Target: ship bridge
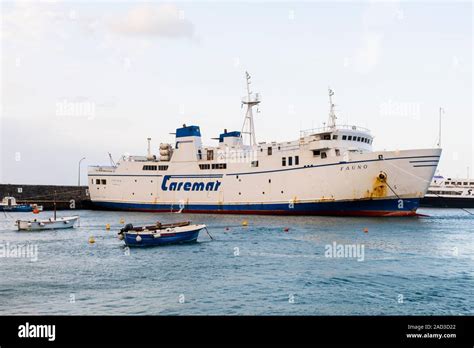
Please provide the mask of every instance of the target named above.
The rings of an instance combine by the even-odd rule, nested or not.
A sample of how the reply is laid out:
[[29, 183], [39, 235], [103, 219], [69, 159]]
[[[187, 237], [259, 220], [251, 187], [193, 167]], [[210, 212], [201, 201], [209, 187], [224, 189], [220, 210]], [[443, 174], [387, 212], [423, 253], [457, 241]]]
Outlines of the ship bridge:
[[300, 143], [308, 144], [311, 151], [323, 151], [332, 149], [343, 150], [351, 152], [368, 152], [372, 151], [372, 147], [373, 137], [368, 129], [362, 127], [351, 125], [335, 125], [330, 127], [323, 127], [314, 129], [304, 130], [300, 132]]

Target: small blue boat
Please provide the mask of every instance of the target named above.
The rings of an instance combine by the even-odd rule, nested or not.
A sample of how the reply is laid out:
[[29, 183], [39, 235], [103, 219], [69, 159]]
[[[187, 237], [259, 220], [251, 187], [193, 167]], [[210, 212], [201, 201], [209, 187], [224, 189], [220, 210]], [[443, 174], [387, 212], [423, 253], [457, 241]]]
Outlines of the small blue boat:
[[131, 224], [128, 224], [118, 232], [118, 238], [124, 241], [127, 246], [141, 247], [148, 246], [158, 246], [174, 244], [189, 243], [196, 242], [200, 231], [206, 228], [206, 225], [202, 224], [198, 225], [191, 225], [190, 222], [183, 222], [171, 224], [162, 224], [158, 222], [156, 225], [140, 227], [135, 227]]
[[33, 206], [29, 204], [18, 204], [16, 203], [16, 199], [13, 197], [8, 196], [3, 198], [3, 199], [0, 203], [0, 211], [11, 212], [29, 212], [33, 211]]

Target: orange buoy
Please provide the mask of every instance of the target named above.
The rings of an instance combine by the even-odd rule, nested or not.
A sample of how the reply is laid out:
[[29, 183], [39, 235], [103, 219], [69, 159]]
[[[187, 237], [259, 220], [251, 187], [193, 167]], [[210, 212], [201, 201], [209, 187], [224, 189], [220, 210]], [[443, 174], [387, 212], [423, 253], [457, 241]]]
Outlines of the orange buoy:
[[364, 230], [364, 233], [368, 233], [369, 229], [368, 231], [368, 228], [364, 228], [363, 232]]
[[39, 214], [39, 211], [36, 207], [33, 211], [33, 214]]

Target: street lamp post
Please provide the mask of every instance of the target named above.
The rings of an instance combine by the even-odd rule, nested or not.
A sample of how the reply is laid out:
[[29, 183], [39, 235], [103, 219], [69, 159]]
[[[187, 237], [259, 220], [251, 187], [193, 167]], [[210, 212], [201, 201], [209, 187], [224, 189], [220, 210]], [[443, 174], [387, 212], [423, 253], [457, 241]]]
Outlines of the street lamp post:
[[81, 172], [80, 170], [81, 166], [81, 162], [85, 159], [87, 158], [83, 157], [79, 162], [78, 167], [78, 186], [80, 186], [80, 178]]

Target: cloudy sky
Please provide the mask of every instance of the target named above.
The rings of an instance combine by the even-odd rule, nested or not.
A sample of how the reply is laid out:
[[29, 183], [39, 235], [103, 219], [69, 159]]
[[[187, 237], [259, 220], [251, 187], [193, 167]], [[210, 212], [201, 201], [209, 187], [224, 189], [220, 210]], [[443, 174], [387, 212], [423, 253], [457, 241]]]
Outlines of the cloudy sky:
[[108, 151], [117, 159], [122, 153], [145, 154], [146, 138], [151, 136], [155, 148], [162, 142], [173, 142], [172, 132], [183, 123], [200, 125], [205, 143], [210, 144], [223, 129], [240, 130], [244, 116], [239, 99], [245, 93], [244, 73], [247, 69], [252, 75], [252, 89], [261, 93], [262, 103], [255, 121], [257, 141], [292, 140], [297, 138], [300, 130], [320, 126], [328, 119], [327, 86], [334, 88], [339, 122], [369, 127], [375, 136], [374, 149], [431, 148], [437, 144], [439, 107], [444, 107], [442, 145], [444, 149], [440, 170], [446, 176], [466, 176], [468, 165], [473, 173], [472, 54], [472, 2], [330, 2], [310, 1], [295, 4], [291, 2], [165, 2], [89, 1], [11, 2], [3, 1], [1, 5], [1, 54], [0, 183], [77, 184], [78, 161], [84, 156], [82, 179], [84, 184], [87, 164], [108, 164]]

